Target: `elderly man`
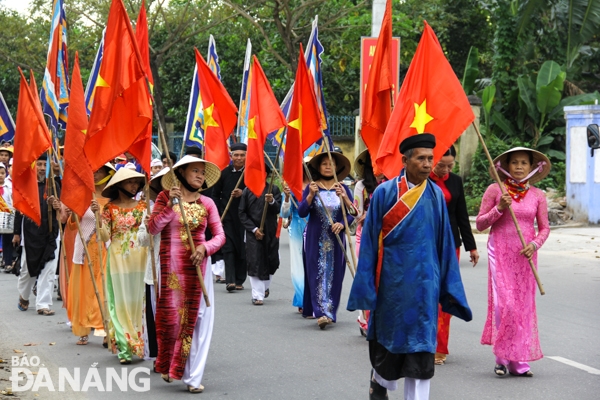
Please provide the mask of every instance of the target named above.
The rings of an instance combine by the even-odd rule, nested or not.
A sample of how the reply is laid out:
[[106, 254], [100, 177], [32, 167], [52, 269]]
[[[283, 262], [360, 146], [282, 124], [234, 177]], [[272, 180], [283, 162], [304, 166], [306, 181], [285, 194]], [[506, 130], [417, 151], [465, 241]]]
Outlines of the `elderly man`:
[[[226, 237], [226, 242], [222, 249], [225, 266], [226, 288], [228, 292], [244, 289], [243, 284], [246, 279], [246, 253], [244, 239], [245, 231], [239, 216], [239, 208], [242, 192], [245, 187], [244, 180], [240, 179], [245, 168], [247, 145], [242, 143], [236, 143], [231, 146], [232, 164], [224, 169], [218, 182], [213, 188], [212, 197], [222, 217], [229, 203], [229, 208], [222, 221]], [[236, 187], [239, 180], [240, 184]]]
[[397, 390], [397, 380], [404, 377], [404, 399], [424, 400], [429, 398], [430, 381], [434, 373], [434, 357], [436, 341], [438, 302], [444, 311], [467, 321], [472, 319], [462, 283], [443, 193], [439, 187], [428, 180], [432, 167], [435, 136], [427, 133], [406, 138], [400, 145], [404, 167], [399, 176], [380, 185], [374, 192], [362, 232], [360, 257], [348, 304], [348, 310], [371, 310], [367, 337], [372, 368], [369, 394], [371, 400], [387, 399], [387, 390]]
[[[46, 185], [46, 158], [45, 153], [36, 163], [39, 200], [41, 208], [41, 225], [37, 227], [36, 223], [17, 212], [15, 218], [13, 243], [24, 247], [21, 257], [21, 270], [18, 280], [19, 301], [18, 306], [19, 310], [24, 311], [28, 309], [30, 296], [37, 278], [36, 310], [38, 314], [46, 316], [54, 315], [54, 311], [49, 308], [53, 305], [52, 294], [59, 253], [59, 240], [58, 216], [62, 205], [56, 196], [50, 196], [44, 201]], [[52, 211], [50, 216], [45, 202], [52, 205]], [[57, 196], [60, 197], [60, 187], [57, 182]], [[52, 231], [49, 230], [49, 221], [52, 221]]]

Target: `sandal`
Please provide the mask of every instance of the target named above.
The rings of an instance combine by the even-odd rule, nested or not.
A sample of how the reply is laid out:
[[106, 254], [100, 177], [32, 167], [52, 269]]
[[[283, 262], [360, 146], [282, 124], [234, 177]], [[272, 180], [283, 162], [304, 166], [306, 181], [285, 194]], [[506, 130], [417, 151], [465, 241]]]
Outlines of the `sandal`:
[[19, 296], [18, 309], [21, 311], [27, 311], [29, 306], [29, 300], [26, 300]]
[[268, 298], [270, 293], [270, 290], [268, 289], [266, 289], [264, 293], [264, 298]]
[[168, 383], [172, 383], [173, 382], [173, 378], [172, 378], [167, 374], [161, 374], [161, 378], [166, 382]]
[[236, 285], [235, 288], [235, 290], [243, 290], [244, 288], [244, 286], [242, 285]]
[[200, 386], [196, 388], [188, 385], [188, 391], [191, 393], [202, 393], [204, 390], [204, 386], [200, 385]]
[[37, 314], [40, 315], [47, 316], [51, 316], [55, 315], [55, 312], [56, 311], [45, 308], [43, 309], [41, 309], [37, 310]]
[[507, 372], [506, 366], [505, 366], [501, 364], [496, 364], [494, 368], [494, 371], [496, 375], [500, 376], [504, 376], [508, 373]]
[[87, 345], [89, 337], [86, 335], [87, 336], [83, 336], [79, 337], [79, 339], [76, 343], [76, 345]]
[[226, 289], [227, 291], [231, 293], [232, 292], [237, 289], [235, 284], [227, 284]]
[[128, 365], [131, 364], [131, 360], [123, 359], [119, 359], [120, 364], [124, 365]]
[[322, 330], [326, 329], [325, 328], [329, 323], [328, 318], [324, 316], [318, 318], [317, 323], [320, 329]]
[[435, 359], [434, 362], [435, 365], [444, 365], [445, 363], [446, 362], [442, 359]]
[[252, 304], [258, 306], [260, 306], [264, 304], [262, 300], [254, 299], [252, 299]]
[[107, 336], [105, 336], [103, 340], [102, 346], [105, 348], [108, 348]]
[[375, 381], [373, 377], [373, 372], [372, 370], [370, 382], [369, 396], [369, 400], [385, 400], [389, 399], [387, 391], [388, 390]]
[[527, 377], [533, 377], [533, 372], [532, 374], [531, 370], [529, 370], [525, 372], [520, 374], [515, 373], [511, 372], [510, 371], [510, 375], [514, 376]]

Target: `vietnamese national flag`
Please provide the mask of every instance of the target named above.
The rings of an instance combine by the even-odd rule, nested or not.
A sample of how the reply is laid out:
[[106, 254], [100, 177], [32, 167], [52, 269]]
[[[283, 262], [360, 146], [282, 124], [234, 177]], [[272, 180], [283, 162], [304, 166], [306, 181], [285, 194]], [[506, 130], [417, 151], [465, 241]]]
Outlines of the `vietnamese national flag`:
[[[51, 137], [44, 119], [40, 103], [36, 92], [32, 92], [20, 68], [19, 72], [21, 76], [20, 85], [20, 91], [17, 111], [16, 128], [14, 142], [14, 152], [12, 178], [13, 182], [13, 204], [16, 209], [39, 225], [41, 225], [41, 212], [38, 188], [37, 172], [35, 167], [35, 163], [39, 157], [51, 147]], [[36, 85], [31, 71], [32, 87]]]
[[304, 151], [322, 137], [320, 116], [320, 112], [313, 87], [314, 81], [310, 76], [306, 64], [302, 44], [300, 44], [300, 51], [294, 86], [294, 92], [290, 109], [286, 143], [286, 150], [284, 156], [284, 165], [283, 178], [297, 199], [302, 199], [303, 167]]
[[93, 106], [89, 121], [87, 137], [84, 149], [92, 170], [97, 170], [107, 162], [126, 151], [147, 133], [147, 126], [151, 123], [152, 109], [144, 69], [129, 18], [122, 0], [113, 0], [111, 6], [104, 38], [104, 52], [96, 87]]
[[68, 110], [69, 118], [67, 124], [65, 136], [64, 161], [64, 173], [62, 181], [61, 201], [81, 219], [90, 205], [95, 188], [93, 175], [93, 171], [83, 153], [88, 125], [84, 91], [80, 73], [78, 54], [76, 52], [70, 91], [70, 104]]
[[392, 103], [391, 103], [395, 80], [393, 75], [392, 62], [392, 13], [391, 0], [387, 0], [386, 7], [378, 39], [366, 89], [361, 129], [361, 136], [369, 151], [373, 164], [375, 175], [379, 175], [375, 162], [383, 136], [391, 114]]
[[258, 198], [262, 195], [266, 182], [266, 174], [264, 154], [264, 146], [268, 134], [280, 129], [286, 125], [285, 117], [279, 106], [267, 79], [256, 56], [253, 56], [252, 76], [249, 112], [248, 117], [248, 147], [246, 159], [244, 179], [245, 184]]
[[237, 123], [237, 108], [223, 85], [217, 76], [210, 68], [197, 49], [195, 49], [196, 60], [198, 69], [198, 79], [204, 115], [203, 127], [204, 129], [205, 159], [217, 165], [221, 170], [227, 167], [230, 162], [229, 151], [227, 140]]
[[[150, 84], [150, 90], [153, 90], [154, 82], [150, 65], [149, 38], [147, 16], [145, 7], [145, 3], [143, 0], [136, 24], [135, 35], [141, 58], [142, 66]], [[152, 113], [150, 116], [150, 122], [147, 127], [146, 132], [140, 136], [138, 140], [127, 150], [133, 155], [146, 173], [149, 178], [151, 174], [150, 167], [151, 160], [152, 134]]]
[[388, 179], [397, 176], [403, 167], [398, 145], [407, 137], [425, 132], [435, 135], [437, 143], [434, 153], [434, 163], [438, 161], [475, 118], [468, 100], [460, 83], [446, 58], [435, 34], [430, 26], [425, 22], [425, 28], [403, 83], [395, 106], [382, 139], [376, 160], [377, 165]]

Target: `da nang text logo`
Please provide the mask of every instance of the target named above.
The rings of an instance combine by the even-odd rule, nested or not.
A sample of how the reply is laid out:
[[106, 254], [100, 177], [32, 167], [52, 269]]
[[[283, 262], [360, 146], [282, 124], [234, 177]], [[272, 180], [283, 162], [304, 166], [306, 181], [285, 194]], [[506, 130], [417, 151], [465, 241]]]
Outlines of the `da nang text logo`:
[[12, 356], [12, 362], [11, 379], [13, 392], [38, 391], [43, 388], [52, 392], [56, 391], [63, 392], [67, 390], [84, 392], [94, 389], [101, 392], [119, 391], [124, 392], [130, 390], [137, 392], [145, 392], [150, 390], [150, 368], [138, 367], [129, 370], [123, 367], [119, 368], [108, 367], [103, 370], [104, 374], [97, 368], [95, 363], [89, 368], [67, 368], [59, 367], [57, 377], [52, 377], [49, 369], [40, 363], [40, 358], [36, 356], [28, 357]]

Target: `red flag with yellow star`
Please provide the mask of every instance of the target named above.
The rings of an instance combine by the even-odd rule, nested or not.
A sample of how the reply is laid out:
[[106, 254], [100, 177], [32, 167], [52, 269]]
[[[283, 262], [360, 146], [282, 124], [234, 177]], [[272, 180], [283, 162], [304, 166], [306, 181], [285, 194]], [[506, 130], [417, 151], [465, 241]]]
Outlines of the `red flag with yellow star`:
[[437, 143], [434, 152], [434, 162], [438, 161], [448, 149], [460, 136], [475, 118], [468, 100], [460, 83], [444, 54], [434, 31], [425, 21], [425, 28], [403, 83], [395, 106], [382, 139], [376, 160], [377, 165], [388, 179], [397, 176], [402, 168], [402, 158], [399, 152], [399, 144], [407, 137], [425, 132], [435, 135]]
[[253, 56], [252, 77], [249, 113], [248, 116], [248, 146], [246, 159], [244, 179], [245, 184], [257, 197], [261, 196], [265, 186], [266, 180], [266, 174], [264, 154], [264, 145], [268, 134], [278, 130], [286, 125], [285, 117], [279, 106], [267, 79], [256, 56]]
[[76, 52], [70, 91], [70, 104], [68, 110], [69, 118], [67, 124], [65, 136], [64, 163], [65, 162], [62, 184], [61, 201], [78, 216], [82, 218], [90, 204], [95, 187], [94, 183], [93, 172], [87, 159], [83, 154], [83, 150], [88, 126], [88, 119], [86, 109], [84, 92], [80, 72], [78, 53]]
[[[377, 43], [365, 94], [364, 106], [361, 130], [361, 136], [368, 150], [373, 161], [373, 166], [376, 167], [375, 160], [378, 153], [380, 144], [391, 114], [392, 108], [392, 103], [391, 103], [395, 80], [393, 76], [392, 61], [392, 13], [391, 0], [387, 0], [386, 9]], [[378, 175], [377, 168], [374, 168], [375, 174]]]
[[283, 178], [297, 199], [302, 199], [303, 167], [304, 151], [322, 137], [321, 129], [320, 112], [313, 87], [314, 81], [310, 76], [306, 64], [302, 44], [300, 44], [300, 51], [294, 86], [294, 92], [290, 111], [286, 142], [286, 149], [284, 157], [284, 163]]
[[85, 154], [93, 170], [97, 170], [107, 162], [127, 150], [147, 133], [147, 128], [152, 118], [152, 108], [144, 70], [130, 20], [122, 0], [112, 0], [104, 40], [103, 56], [95, 91], [93, 107], [90, 117], [86, 142], [84, 148]]
[[205, 148], [205, 159], [215, 164], [221, 169], [226, 168], [229, 164], [230, 160], [227, 142], [229, 136], [237, 124], [237, 108], [223, 85], [217, 76], [210, 68], [198, 50], [195, 47], [195, 52], [198, 69], [198, 80], [204, 114], [203, 126], [205, 134], [204, 138]]

